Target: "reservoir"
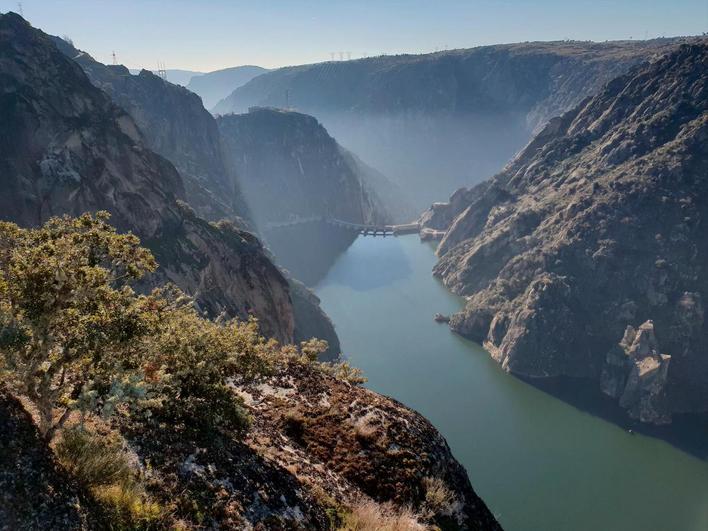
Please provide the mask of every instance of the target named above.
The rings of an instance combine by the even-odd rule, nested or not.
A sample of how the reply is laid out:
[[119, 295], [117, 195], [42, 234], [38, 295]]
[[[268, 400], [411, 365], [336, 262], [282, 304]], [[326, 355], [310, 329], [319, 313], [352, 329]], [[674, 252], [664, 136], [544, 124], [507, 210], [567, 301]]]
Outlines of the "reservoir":
[[708, 529], [708, 461], [702, 456], [683, 451], [662, 439], [632, 432], [503, 372], [481, 347], [452, 333], [446, 325], [434, 322], [434, 313], [451, 314], [461, 308], [464, 300], [451, 294], [430, 274], [436, 260], [432, 247], [414, 235], [396, 238], [358, 238], [338, 259], [314, 289], [335, 324], [345, 356], [365, 373], [370, 388], [394, 398], [424, 414], [443, 434], [457, 459], [466, 467], [473, 486], [506, 530], [571, 531], [664, 531], [704, 531]]

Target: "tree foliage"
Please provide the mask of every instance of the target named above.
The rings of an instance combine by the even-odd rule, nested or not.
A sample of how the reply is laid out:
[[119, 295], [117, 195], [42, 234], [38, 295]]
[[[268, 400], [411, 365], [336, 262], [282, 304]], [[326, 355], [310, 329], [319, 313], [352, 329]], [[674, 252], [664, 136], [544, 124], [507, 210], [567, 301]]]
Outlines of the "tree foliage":
[[[102, 212], [91, 216], [53, 218], [40, 228], [24, 229], [10, 223], [0, 223], [0, 373], [6, 386], [29, 399], [35, 408], [41, 433], [49, 440], [74, 411], [109, 416], [117, 411], [132, 413], [130, 417], [173, 429], [208, 435], [211, 430], [226, 430], [238, 434], [248, 426], [248, 416], [242, 403], [229, 387], [231, 381], [252, 378], [268, 373], [281, 360], [294, 358], [310, 364], [328, 347], [325, 341], [312, 339], [297, 346], [281, 346], [260, 336], [256, 320], [205, 319], [195, 309], [192, 300], [172, 284], [145, 294], [138, 294], [131, 285], [156, 269], [155, 259], [133, 234], [119, 234], [108, 223], [108, 213]], [[362, 381], [359, 373], [342, 364], [322, 368], [331, 374], [358, 384]]]
[[108, 213], [75, 217], [54, 218], [38, 229], [22, 229], [11, 223], [0, 223], [0, 361], [5, 383], [30, 400], [37, 410], [40, 431], [49, 439], [75, 410], [110, 416], [123, 404], [134, 405], [139, 412], [172, 426], [200, 430], [225, 428], [239, 432], [248, 422], [241, 404], [229, 389], [226, 380], [229, 376], [261, 374], [278, 348], [276, 344], [260, 337], [256, 321], [223, 320], [216, 322], [200, 317], [193, 307], [192, 301], [174, 286], [163, 287], [146, 296], [136, 293], [130, 284], [157, 267], [149, 251], [141, 247], [137, 236], [117, 233], [108, 223]]
[[[107, 223], [108, 214], [100, 213], [95, 216], [85, 215], [78, 218], [53, 218], [40, 228], [22, 229], [11, 223], [0, 223], [0, 343], [5, 381], [30, 399], [38, 410], [40, 432], [48, 437], [63, 424], [72, 409], [102, 405], [109, 406], [117, 397], [140, 393], [140, 368], [131, 363], [131, 351], [135, 349], [139, 339], [153, 335], [158, 322], [152, 309], [155, 297], [137, 296], [128, 284], [155, 269], [156, 264], [150, 252], [140, 247], [138, 238], [130, 234], [119, 234]], [[54, 414], [55, 408], [61, 410], [57, 420]]]

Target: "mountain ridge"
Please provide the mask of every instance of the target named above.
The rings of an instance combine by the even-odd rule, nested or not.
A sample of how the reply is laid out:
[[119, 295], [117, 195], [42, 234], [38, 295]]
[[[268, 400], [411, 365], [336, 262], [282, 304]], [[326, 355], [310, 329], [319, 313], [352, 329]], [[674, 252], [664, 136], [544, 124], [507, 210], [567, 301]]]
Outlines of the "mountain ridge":
[[677, 46], [684, 38], [645, 41], [523, 43], [490, 46], [413, 56], [391, 56], [290, 67], [269, 72], [250, 81], [214, 108], [215, 113], [244, 112], [251, 106], [286, 106], [285, 96], [287, 92], [290, 107], [317, 117], [340, 143], [380, 170], [398, 185], [410, 189], [417, 207], [422, 210], [431, 203], [446, 198], [451, 190], [481, 181], [493, 175], [551, 118], [568, 110], [601, 88], [604, 83], [624, 73], [631, 67]]
[[705, 185], [708, 129], [707, 86], [708, 45], [684, 45], [651, 63], [640, 65], [605, 85], [602, 90], [562, 116], [554, 119], [496, 177], [471, 189], [458, 190], [447, 204], [434, 205], [423, 217], [423, 225], [446, 233], [438, 248], [439, 261], [433, 272], [454, 292], [467, 296], [466, 309], [451, 320], [452, 329], [485, 345], [507, 371], [529, 377], [575, 376], [596, 379], [605, 393], [617, 399], [631, 416], [650, 423], [668, 423], [672, 414], [708, 410], [708, 365], [700, 354], [705, 348], [703, 304], [707, 288], [700, 264], [705, 253]]

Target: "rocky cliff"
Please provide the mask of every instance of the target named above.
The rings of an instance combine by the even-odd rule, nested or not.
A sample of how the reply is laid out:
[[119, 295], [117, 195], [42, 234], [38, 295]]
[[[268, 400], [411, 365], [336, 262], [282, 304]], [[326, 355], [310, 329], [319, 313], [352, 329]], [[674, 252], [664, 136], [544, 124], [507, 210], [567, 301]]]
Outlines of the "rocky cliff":
[[358, 223], [386, 223], [391, 221], [391, 212], [377, 195], [362, 166], [356, 158], [344, 150], [315, 118], [300, 113], [269, 108], [255, 108], [245, 114], [220, 116], [217, 120], [227, 153], [240, 177], [244, 194], [252, 210], [256, 225], [262, 230], [270, 224], [286, 222], [296, 218], [327, 217]]
[[483, 343], [507, 371], [530, 377], [573, 376], [593, 378], [634, 417], [653, 423], [669, 422], [672, 413], [708, 411], [708, 330], [703, 316], [708, 284], [704, 268], [708, 255], [706, 224], [708, 217], [708, 47], [704, 42], [685, 46], [610, 82], [563, 116], [554, 119], [494, 178], [471, 189], [458, 190], [447, 204], [436, 204], [422, 218], [427, 227], [447, 231], [438, 249], [440, 260], [434, 271], [450, 289], [467, 297], [466, 309], [451, 320], [454, 331]]
[[[338, 144], [315, 118], [300, 113], [270, 108], [255, 108], [245, 114], [220, 116], [217, 120], [227, 155], [239, 176], [244, 196], [250, 207], [255, 225], [280, 264], [301, 280], [312, 286], [327, 272], [334, 259], [356, 239], [357, 231], [334, 227], [320, 220], [326, 218], [366, 224], [385, 224], [410, 221], [415, 215], [400, 190], [379, 172], [368, 166]], [[288, 225], [296, 220], [309, 220], [306, 224]], [[320, 321], [315, 327], [329, 328], [326, 322]], [[319, 313], [318, 308], [311, 308], [310, 315]]]
[[[92, 423], [90, 430], [103, 438], [123, 434], [127, 448], [118, 451], [122, 460], [127, 454], [140, 467], [150, 463], [145, 488], [152, 500], [171, 506], [171, 512], [151, 524], [158, 529], [203, 529], [278, 529], [339, 530], [371, 529], [372, 525], [408, 530], [447, 529], [496, 531], [502, 528], [473, 489], [465, 471], [453, 457], [445, 440], [425, 418], [395, 401], [329, 375], [315, 367], [294, 359], [281, 364], [269, 376], [233, 380], [231, 387], [253, 419], [244, 439], [225, 432], [202, 436], [126, 418], [115, 420], [112, 426]], [[0, 508], [0, 529], [47, 529], [66, 530], [110, 528], [113, 516], [94, 500], [95, 494], [78, 483], [61, 465], [19, 400], [0, 388]]]
[[194, 295], [202, 308], [212, 314], [224, 312], [244, 317], [253, 312], [261, 321], [264, 332], [286, 342], [293, 339], [294, 318], [287, 282], [265, 254], [257, 238], [226, 223], [212, 225], [196, 216], [191, 208], [180, 202], [186, 195], [180, 176], [172, 164], [149, 149], [139, 128], [131, 116], [116, 106], [106, 94], [94, 87], [78, 65], [65, 57], [45, 34], [32, 28], [17, 15], [7, 14], [0, 17], [0, 71], [3, 81], [0, 103], [3, 119], [0, 123], [0, 180], [3, 190], [0, 200], [1, 218], [25, 225], [36, 225], [54, 215], [100, 210], [111, 211], [113, 223], [123, 231], [132, 230], [153, 250], [162, 268], [153, 282], [172, 281]]
[[526, 43], [491, 46], [421, 55], [386, 56], [345, 62], [332, 62], [284, 68], [261, 75], [235, 91], [214, 108], [216, 113], [245, 112], [250, 106], [285, 105], [284, 96], [287, 90], [290, 105], [319, 119], [342, 144], [373, 164], [397, 184], [409, 190], [419, 209], [448, 196], [450, 190], [479, 182], [492, 175], [514, 155], [547, 120], [571, 108], [601, 88], [604, 83], [625, 72], [631, 67], [675, 45], [675, 40], [660, 39], [651, 41]]
[[236, 175], [227, 164], [223, 155], [219, 132], [214, 119], [204, 108], [199, 97], [183, 87], [171, 83], [144, 69], [135, 75], [122, 65], [104, 65], [59, 37], [53, 37], [54, 42], [65, 55], [80, 65], [94, 85], [108, 94], [115, 103], [130, 115], [142, 134], [147, 147], [172, 162], [183, 178], [187, 200], [200, 216], [210, 220], [229, 218], [241, 224], [239, 217], [248, 218], [248, 210], [241, 196]]

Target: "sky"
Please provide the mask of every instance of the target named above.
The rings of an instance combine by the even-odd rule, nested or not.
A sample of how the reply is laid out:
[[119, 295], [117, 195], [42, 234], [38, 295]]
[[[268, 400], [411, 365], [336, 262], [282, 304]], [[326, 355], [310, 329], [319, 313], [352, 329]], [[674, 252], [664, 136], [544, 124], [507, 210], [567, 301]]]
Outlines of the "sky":
[[[708, 0], [310, 0], [22, 0], [22, 11], [31, 24], [51, 34], [70, 37], [77, 47], [88, 52], [101, 62], [110, 63], [115, 50], [118, 62], [132, 68], [155, 69], [159, 60], [169, 69], [208, 71], [245, 64], [273, 67], [318, 62], [340, 57], [339, 52], [350, 52], [352, 58], [382, 54], [417, 53], [498, 43], [569, 39], [602, 41], [606, 40], [701, 34], [708, 31]], [[0, 12], [19, 11], [18, 1], [0, 0]]]

